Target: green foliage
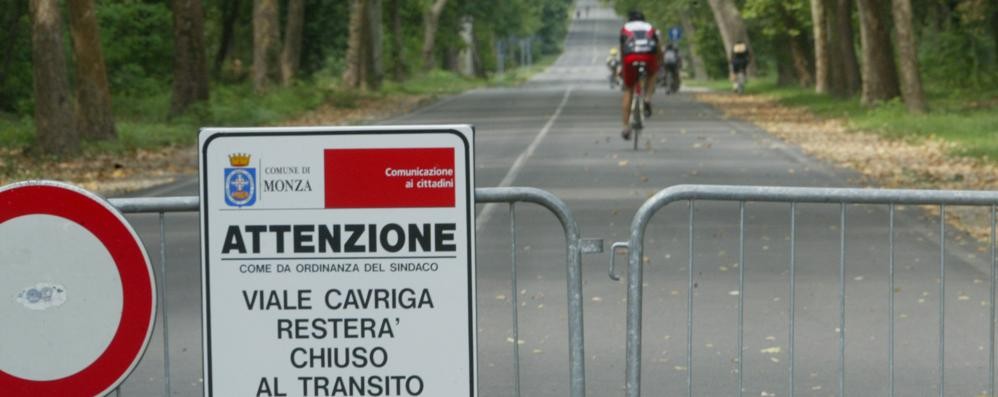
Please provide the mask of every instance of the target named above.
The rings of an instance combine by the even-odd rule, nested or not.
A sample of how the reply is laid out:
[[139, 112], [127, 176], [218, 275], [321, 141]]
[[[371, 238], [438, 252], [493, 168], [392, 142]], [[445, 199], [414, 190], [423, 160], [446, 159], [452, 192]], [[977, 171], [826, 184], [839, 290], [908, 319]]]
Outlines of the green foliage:
[[[452, 71], [435, 70], [422, 75], [421, 53], [425, 15], [431, 0], [397, 0], [403, 49], [395, 54], [391, 0], [383, 0], [383, 56], [385, 76], [392, 77], [396, 58], [402, 64], [409, 81], [387, 85], [382, 93], [357, 94], [331, 89], [343, 68], [348, 36], [350, 1], [306, 0], [299, 79], [289, 87], [276, 88], [265, 95], [255, 95], [246, 81], [252, 62], [252, 0], [203, 0], [206, 58], [210, 69], [222, 45], [224, 18], [236, 4], [234, 24], [222, 73], [213, 78], [210, 100], [180, 116], [168, 120], [173, 62], [173, 15], [167, 0], [100, 0], [95, 6], [119, 136], [116, 142], [85, 143], [92, 150], [124, 150], [170, 144], [193, 144], [199, 125], [264, 125], [278, 123], [325, 103], [346, 108], [357, 106], [359, 95], [443, 95], [485, 85], [502, 85], [518, 83], [554, 59], [543, 55], [559, 52], [567, 30], [572, 0], [450, 0], [440, 21], [435, 48], [444, 69], [453, 67], [445, 62], [466, 44], [459, 37], [462, 22], [469, 16], [473, 22], [478, 74], [486, 77], [497, 68], [494, 49], [498, 40], [506, 38], [534, 37], [534, 68], [514, 68], [517, 57], [513, 56], [502, 79], [467, 78]], [[10, 148], [27, 148], [35, 142], [32, 116], [31, 23], [26, 0], [0, 0], [0, 21], [10, 28], [0, 34], [0, 123], [0, 145]], [[68, 62], [73, 64], [66, 25]], [[282, 22], [287, 1], [280, 1]]]
[[21, 114], [30, 114], [33, 109], [32, 92], [33, 88], [31, 55], [30, 19], [28, 13], [27, 1], [19, 0], [0, 0], [0, 22], [11, 28], [7, 30], [0, 30], [0, 50], [3, 54], [0, 58], [0, 112], [9, 112]]
[[[747, 89], [748, 94], [762, 94], [776, 98], [781, 104], [806, 108], [820, 116], [846, 118], [853, 129], [876, 133], [895, 138], [917, 140], [932, 137], [943, 139], [957, 144], [954, 154], [974, 157], [993, 161], [998, 159], [998, 89], [954, 90], [944, 81], [928, 81], [926, 87], [931, 111], [922, 115], [910, 115], [901, 100], [896, 99], [873, 108], [863, 107], [857, 98], [839, 98], [815, 93], [812, 89], [778, 86], [772, 78], [759, 81], [751, 81]], [[711, 82], [712, 88], [731, 89], [727, 82]]]
[[540, 43], [538, 49], [541, 54], [553, 54], [562, 50], [562, 43], [567, 32], [571, 2], [564, 0], [545, 0], [537, 3], [538, 10], [536, 11], [540, 20], [544, 22], [536, 32]]
[[[306, 13], [303, 29], [301, 68], [302, 75], [310, 75], [316, 73], [325, 68], [330, 68], [338, 72], [342, 69], [342, 64], [337, 62], [344, 57], [348, 33], [349, 7], [350, 2], [346, 1], [307, 0], [305, 5]], [[413, 8], [410, 1], [400, 1], [405, 4], [402, 8]], [[386, 32], [390, 22], [386, 19], [385, 22]], [[386, 33], [385, 38], [390, 37]], [[390, 48], [386, 44], [384, 48]]]
[[972, 30], [961, 30], [953, 29], [929, 34], [923, 34], [919, 48], [919, 58], [922, 71], [923, 79], [939, 82], [944, 82], [951, 86], [962, 88], [980, 86], [993, 87], [998, 86], [998, 66], [995, 59], [995, 43], [987, 37]]
[[173, 27], [172, 14], [165, 2], [143, 2], [128, 0], [102, 1], [97, 8], [98, 23], [101, 30], [101, 43], [112, 93], [136, 94], [159, 90], [165, 86], [169, 86], [172, 70], [173, 47], [172, 38]]

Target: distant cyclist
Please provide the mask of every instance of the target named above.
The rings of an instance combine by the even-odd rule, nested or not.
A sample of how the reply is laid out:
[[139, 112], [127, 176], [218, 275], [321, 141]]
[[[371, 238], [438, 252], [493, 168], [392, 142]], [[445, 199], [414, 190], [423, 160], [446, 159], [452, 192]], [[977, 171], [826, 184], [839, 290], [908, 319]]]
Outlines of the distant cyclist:
[[747, 44], [740, 40], [733, 45], [731, 55], [731, 79], [733, 83], [733, 91], [741, 93], [744, 88], [746, 72], [751, 60], [751, 55]]
[[618, 83], [618, 78], [620, 63], [620, 61], [618, 53], [618, 49], [616, 47], [612, 47], [606, 60], [606, 65], [609, 71], [609, 76], [610, 88], [613, 89]]
[[667, 93], [677, 92], [679, 88], [679, 72], [681, 68], [681, 57], [678, 50], [674, 44], [670, 43], [666, 47], [663, 54], [663, 58], [664, 70], [666, 74], [664, 80], [666, 84]]
[[634, 66], [635, 62], [644, 62], [646, 66], [646, 73], [645, 84], [643, 88], [645, 117], [651, 116], [651, 107], [649, 101], [654, 91], [655, 83], [655, 77], [659, 68], [658, 61], [661, 56], [661, 42], [659, 31], [645, 21], [644, 15], [639, 11], [629, 11], [628, 16], [628, 22], [620, 29], [620, 51], [623, 55], [622, 74], [625, 89], [622, 100], [623, 122], [624, 127], [621, 133], [622, 137], [626, 140], [630, 139], [631, 129], [629, 124], [632, 99], [635, 85], [638, 79], [638, 72]]

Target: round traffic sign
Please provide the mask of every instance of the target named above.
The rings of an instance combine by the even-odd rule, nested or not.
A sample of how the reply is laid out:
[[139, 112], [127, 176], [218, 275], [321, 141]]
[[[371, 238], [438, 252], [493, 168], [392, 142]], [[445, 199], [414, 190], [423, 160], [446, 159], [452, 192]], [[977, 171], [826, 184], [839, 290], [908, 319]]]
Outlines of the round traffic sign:
[[103, 395], [117, 387], [135, 367], [143, 354], [152, 333], [156, 310], [156, 291], [152, 266], [138, 236], [119, 212], [97, 195], [67, 184], [47, 181], [30, 181], [0, 187], [0, 318], [4, 319], [0, 326], [0, 390], [13, 395]]

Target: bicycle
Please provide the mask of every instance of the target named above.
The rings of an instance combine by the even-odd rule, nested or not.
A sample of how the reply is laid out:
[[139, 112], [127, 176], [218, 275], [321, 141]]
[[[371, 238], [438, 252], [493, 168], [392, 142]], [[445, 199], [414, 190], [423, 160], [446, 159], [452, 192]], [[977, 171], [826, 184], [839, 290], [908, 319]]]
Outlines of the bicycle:
[[632, 129], [633, 139], [633, 149], [637, 151], [640, 133], [643, 128], [644, 116], [644, 108], [643, 89], [645, 84], [647, 72], [646, 71], [646, 62], [633, 62], [633, 67], [637, 68], [638, 74], [638, 78], [635, 84], [634, 93], [632, 97], [630, 117], [630, 125]]
[[610, 89], [613, 90], [620, 84], [617, 69], [619, 65], [617, 62], [612, 62], [608, 65], [609, 73], [609, 77], [608, 75]]
[[746, 81], [746, 74], [744, 70], [741, 70], [735, 73], [735, 92], [739, 95], [745, 94], [744, 93]]
[[665, 67], [662, 72], [663, 76], [661, 85], [665, 88], [665, 93], [668, 95], [679, 92], [679, 88], [680, 84], [679, 75], [673, 68]]

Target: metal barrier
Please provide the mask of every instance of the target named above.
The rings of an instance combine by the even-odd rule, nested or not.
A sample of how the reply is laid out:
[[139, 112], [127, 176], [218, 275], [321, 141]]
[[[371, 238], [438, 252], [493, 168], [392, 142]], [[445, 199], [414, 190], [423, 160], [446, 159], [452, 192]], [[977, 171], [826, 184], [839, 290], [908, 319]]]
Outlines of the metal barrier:
[[[512, 287], [513, 344], [515, 395], [520, 396], [519, 364], [518, 327], [517, 281], [516, 276], [515, 202], [527, 202], [541, 205], [557, 217], [565, 233], [567, 262], [566, 269], [569, 348], [569, 373], [570, 395], [574, 397], [585, 397], [584, 337], [583, 329], [581, 254], [601, 252], [601, 242], [597, 240], [585, 240], [581, 238], [578, 225], [571, 211], [563, 201], [547, 191], [525, 187], [506, 187], [502, 188], [475, 188], [476, 203], [509, 203], [512, 262]], [[165, 395], [171, 395], [171, 377], [169, 369], [169, 335], [167, 302], [166, 263], [166, 248], [164, 215], [168, 212], [197, 212], [199, 208], [199, 198], [194, 196], [181, 197], [109, 199], [110, 203], [124, 213], [154, 213], [159, 215], [160, 239], [160, 278], [158, 289], [163, 328]], [[120, 387], [115, 393], [121, 395]]]
[[649, 222], [658, 210], [675, 201], [687, 201], [689, 206], [688, 225], [689, 232], [688, 253], [686, 371], [687, 395], [693, 395], [694, 375], [693, 359], [694, 249], [694, 203], [701, 201], [738, 202], [738, 244], [737, 393], [725, 393], [731, 395], [742, 395], [744, 374], [744, 317], [745, 203], [753, 202], [787, 203], [790, 217], [788, 280], [788, 340], [789, 370], [786, 378], [789, 395], [794, 395], [796, 326], [795, 277], [798, 203], [816, 203], [839, 204], [839, 257], [837, 386], [839, 395], [845, 395], [845, 318], [845, 299], [846, 209], [848, 204], [875, 204], [888, 206], [889, 226], [889, 358], [889, 393], [895, 394], [895, 268], [895, 209], [897, 205], [938, 205], [939, 248], [938, 381], [939, 396], [945, 396], [946, 268], [946, 205], [983, 206], [990, 209], [990, 292], [987, 303], [989, 313], [988, 394], [994, 396], [995, 344], [995, 208], [998, 203], [998, 192], [815, 188], [687, 185], [678, 185], [661, 190], [642, 205], [631, 222], [629, 242], [614, 243], [610, 251], [610, 277], [616, 279], [613, 257], [617, 248], [629, 248], [627, 292], [626, 371], [626, 396], [640, 397], [641, 387], [643, 269], [645, 235]]

